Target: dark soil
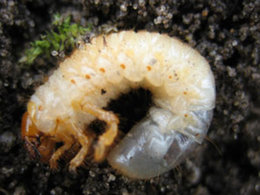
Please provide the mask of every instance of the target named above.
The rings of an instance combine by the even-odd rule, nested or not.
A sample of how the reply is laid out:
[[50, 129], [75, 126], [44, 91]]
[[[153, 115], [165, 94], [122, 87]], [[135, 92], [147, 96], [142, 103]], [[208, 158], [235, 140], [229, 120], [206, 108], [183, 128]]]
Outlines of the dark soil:
[[[0, 194], [90, 194], [195, 194], [199, 195], [220, 194], [226, 195], [231, 194], [252, 195], [260, 194], [260, 81], [259, 60], [260, 40], [260, 0], [196, 0], [192, 1], [184, 0], [148, 0], [120, 1], [104, 0], [55, 0], [0, 0], [0, 144]], [[29, 42], [39, 38], [40, 33], [45, 33], [50, 27], [52, 15], [57, 12], [65, 15], [72, 14], [74, 21], [84, 25], [92, 23], [95, 30], [107, 31], [114, 28], [121, 30], [130, 29], [156, 31], [178, 37], [198, 49], [208, 60], [216, 78], [217, 100], [213, 121], [208, 134], [210, 142], [205, 141], [197, 152], [183, 163], [176, 169], [150, 180], [139, 180], [133, 181], [116, 173], [106, 162], [99, 164], [88, 163], [85, 167], [79, 169], [77, 174], [72, 174], [67, 171], [67, 167], [62, 165], [59, 171], [51, 171], [48, 166], [32, 160], [24, 148], [20, 135], [20, 128], [21, 118], [26, 107], [26, 103], [38, 85], [42, 83], [48, 71], [54, 68], [56, 63], [54, 59], [44, 60], [40, 58], [30, 68], [23, 68], [18, 62]], [[220, 154], [214, 144], [220, 149]]]

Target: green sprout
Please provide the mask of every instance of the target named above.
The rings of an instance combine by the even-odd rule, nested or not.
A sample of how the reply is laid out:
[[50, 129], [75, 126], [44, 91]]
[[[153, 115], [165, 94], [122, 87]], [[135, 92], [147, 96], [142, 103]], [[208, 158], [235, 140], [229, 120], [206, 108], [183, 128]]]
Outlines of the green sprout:
[[39, 55], [45, 55], [49, 58], [51, 56], [51, 52], [54, 51], [61, 52], [67, 49], [71, 49], [75, 48], [78, 39], [88, 31], [91, 31], [91, 27], [83, 27], [78, 24], [75, 23], [71, 24], [71, 17], [69, 16], [65, 17], [67, 18], [62, 18], [60, 14], [55, 14], [54, 17], [51, 28], [52, 30], [45, 35], [41, 35], [40, 40], [37, 40], [31, 43], [31, 47], [25, 51], [25, 55], [19, 60], [19, 62], [24, 64], [31, 65], [34, 61]]

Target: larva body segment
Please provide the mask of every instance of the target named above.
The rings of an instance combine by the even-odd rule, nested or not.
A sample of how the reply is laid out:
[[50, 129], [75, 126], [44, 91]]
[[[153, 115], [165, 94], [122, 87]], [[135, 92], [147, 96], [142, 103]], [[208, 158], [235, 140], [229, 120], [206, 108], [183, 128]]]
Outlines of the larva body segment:
[[[41, 143], [45, 144], [47, 150], [54, 150], [50, 146], [57, 142], [63, 142], [64, 145], [48, 157], [41, 155], [45, 158], [50, 158], [50, 166], [56, 168], [56, 162], [63, 153], [70, 148], [74, 142], [79, 142], [81, 146], [80, 152], [70, 161], [70, 169], [75, 170], [83, 161], [94, 138], [83, 131], [96, 118], [106, 121], [108, 127], [104, 134], [99, 137], [94, 156], [96, 162], [106, 158], [106, 152], [112, 144], [117, 134], [118, 118], [111, 112], [102, 110], [112, 99], [116, 99], [120, 94], [125, 93], [134, 88], [140, 87], [150, 90], [153, 95], [154, 106], [150, 108], [148, 116], [136, 125], [118, 145], [112, 150], [108, 156], [109, 163], [121, 172], [130, 177], [137, 178], [150, 178], [158, 175], [172, 168], [184, 158], [193, 147], [202, 141], [207, 132], [212, 116], [212, 111], [215, 105], [215, 90], [214, 77], [206, 60], [196, 51], [180, 41], [158, 33], [123, 31], [122, 32], [99, 36], [93, 39], [82, 48], [75, 51], [70, 57], [65, 60], [44, 85], [40, 86], [30, 100], [26, 116], [23, 121], [22, 135], [30, 152], [34, 153], [35, 148], [45, 147]], [[36, 143], [31, 134], [40, 137], [40, 143]]]

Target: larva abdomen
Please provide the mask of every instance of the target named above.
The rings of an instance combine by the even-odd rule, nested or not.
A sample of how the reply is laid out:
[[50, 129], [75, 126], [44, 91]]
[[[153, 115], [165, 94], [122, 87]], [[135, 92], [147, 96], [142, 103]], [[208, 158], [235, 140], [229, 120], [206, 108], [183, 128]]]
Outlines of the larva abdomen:
[[[151, 91], [155, 107], [151, 108], [145, 121], [138, 123], [128, 135], [111, 153], [109, 157], [110, 164], [130, 177], [143, 178], [153, 177], [171, 168], [182, 159], [178, 157], [187, 155], [189, 148], [184, 148], [182, 144], [191, 145], [201, 143], [207, 132], [215, 102], [215, 92], [214, 77], [206, 60], [196, 51], [180, 41], [158, 33], [123, 31], [122, 32], [99, 36], [92, 39], [91, 43], [85, 44], [82, 48], [75, 51], [70, 57], [65, 60], [44, 85], [38, 88], [28, 104], [28, 114], [23, 123], [30, 123], [23, 131], [23, 135], [27, 142], [33, 142], [29, 136], [29, 132], [39, 135], [54, 136], [56, 142], [61, 141], [65, 145], [49, 157], [51, 167], [55, 167], [58, 157], [72, 145], [73, 139], [80, 143], [82, 148], [70, 163], [70, 169], [73, 170], [81, 164], [87, 154], [93, 138], [85, 135], [83, 130], [96, 118], [103, 120], [108, 124], [105, 133], [99, 137], [99, 141], [95, 147], [95, 160], [99, 161], [106, 157], [105, 151], [110, 148], [117, 134], [118, 119], [115, 114], [102, 110], [112, 99], [116, 99], [120, 94], [128, 91], [132, 88], [142, 87]], [[144, 166], [150, 157], [157, 160], [151, 161], [150, 168], [140, 173], [140, 167]], [[153, 143], [157, 144], [165, 151], [157, 151], [153, 153]], [[132, 154], [131, 158], [127, 158], [129, 150], [140, 150]], [[172, 154], [174, 147], [179, 156], [175, 158]], [[178, 140], [177, 136], [186, 137], [183, 143]], [[137, 137], [133, 141], [130, 137], [132, 133]], [[117, 161], [121, 158], [127, 159], [124, 161]], [[45, 141], [45, 144], [53, 145]], [[159, 169], [153, 169], [156, 165]], [[148, 149], [143, 148], [146, 144]], [[152, 125], [153, 121], [157, 125]]]
[[[87, 45], [85, 49], [77, 51], [74, 58], [70, 58], [68, 62], [64, 62], [60, 67], [65, 66], [64, 69], [68, 70], [67, 64], [84, 79], [90, 76], [89, 83], [101, 88], [108, 83], [120, 83], [124, 78], [132, 82], [141, 82], [145, 77], [150, 88], [162, 86], [159, 90], [161, 94], [166, 92], [168, 96], [183, 96], [184, 100], [188, 96], [192, 96], [194, 102], [201, 101], [202, 97], [211, 97], [215, 94], [214, 89], [208, 88], [208, 86], [214, 85], [213, 77], [207, 62], [195, 51], [179, 41], [162, 34], [154, 33], [141, 32], [137, 33], [128, 31], [106, 36], [101, 36], [93, 40], [91, 44]], [[73, 73], [67, 78], [72, 79], [78, 76]], [[211, 102], [205, 102], [204, 106], [213, 106]], [[82, 59], [80, 62], [73, 59]], [[66, 76], [66, 71], [61, 72]], [[205, 91], [203, 85], [207, 85]]]

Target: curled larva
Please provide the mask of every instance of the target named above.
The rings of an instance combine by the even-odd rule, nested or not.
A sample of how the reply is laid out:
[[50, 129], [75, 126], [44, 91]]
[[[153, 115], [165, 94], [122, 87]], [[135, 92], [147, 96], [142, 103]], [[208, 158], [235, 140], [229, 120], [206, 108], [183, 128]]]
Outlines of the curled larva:
[[[56, 168], [58, 159], [75, 143], [79, 143], [81, 147], [69, 164], [69, 169], [73, 171], [82, 164], [86, 156], [90, 153], [92, 146], [94, 154], [94, 160], [98, 162], [107, 158], [110, 165], [127, 176], [133, 178], [150, 178], [158, 175], [173, 168], [194, 149], [194, 147], [202, 142], [206, 134], [212, 118], [213, 109], [215, 105], [215, 87], [213, 74], [206, 60], [195, 50], [178, 40], [158, 33], [126, 31], [104, 35], [93, 38], [91, 42], [76, 50], [71, 56], [64, 60], [45, 84], [39, 87], [29, 101], [26, 112], [23, 117], [22, 128], [22, 137], [25, 141], [26, 147], [33, 156], [38, 155], [44, 161], [48, 161], [51, 168]], [[111, 148], [117, 135], [119, 119], [114, 113], [103, 109], [112, 99], [116, 99], [119, 95], [140, 87], [149, 90], [152, 94], [153, 105], [149, 110], [147, 116], [133, 127], [115, 148]], [[88, 125], [95, 119], [104, 120], [107, 125], [104, 133], [100, 135], [95, 144], [95, 133], [88, 131]], [[60, 142], [64, 144], [55, 150], [55, 144]]]

